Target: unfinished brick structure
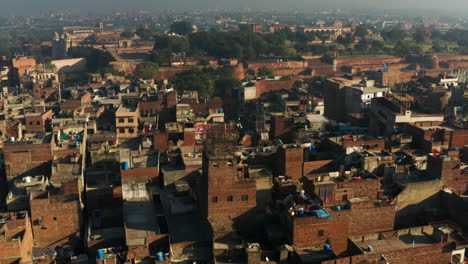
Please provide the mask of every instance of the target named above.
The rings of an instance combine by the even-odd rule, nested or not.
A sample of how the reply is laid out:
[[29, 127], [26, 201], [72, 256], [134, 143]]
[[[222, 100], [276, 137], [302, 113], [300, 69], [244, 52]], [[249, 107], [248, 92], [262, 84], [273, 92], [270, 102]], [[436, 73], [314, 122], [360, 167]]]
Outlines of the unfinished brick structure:
[[237, 143], [237, 134], [234, 128], [221, 126], [217, 127], [212, 127], [208, 132], [208, 139], [204, 149], [203, 162], [203, 184], [204, 190], [199, 194], [203, 197], [201, 200], [201, 207], [210, 222], [212, 226], [215, 240], [233, 231], [224, 230], [219, 227], [234, 224], [235, 228], [241, 228], [241, 231], [247, 232], [251, 231], [255, 219], [256, 195], [256, 186], [255, 179], [249, 177], [248, 171], [238, 165], [237, 157], [234, 156], [235, 147]]

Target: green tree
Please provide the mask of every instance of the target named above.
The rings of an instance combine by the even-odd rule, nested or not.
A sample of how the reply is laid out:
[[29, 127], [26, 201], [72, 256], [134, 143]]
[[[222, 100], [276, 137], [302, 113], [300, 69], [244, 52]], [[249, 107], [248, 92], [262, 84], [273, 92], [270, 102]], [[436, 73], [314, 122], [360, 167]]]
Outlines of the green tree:
[[223, 76], [221, 77], [215, 81], [215, 91], [214, 95], [223, 97], [226, 93], [226, 91], [230, 90], [241, 85], [241, 82], [237, 79], [233, 77], [229, 76]]
[[199, 94], [207, 98], [211, 98], [214, 94], [215, 90], [214, 81], [209, 75], [206, 68], [202, 70], [197, 68], [193, 68], [189, 70], [178, 74], [170, 80], [170, 83], [174, 85], [175, 89], [180, 93], [184, 91], [198, 91]]
[[40, 64], [44, 65], [45, 68], [49, 69], [53, 69], [55, 67], [52, 63], [52, 58], [48, 56], [36, 56], [35, 58], [37, 63]]
[[404, 40], [406, 36], [406, 32], [400, 29], [397, 29], [395, 28], [388, 31], [383, 31], [382, 33], [382, 37], [383, 37], [385, 41], [396, 42]]
[[361, 39], [358, 44], [356, 44], [354, 48], [359, 51], [367, 51], [369, 48], [369, 44], [367, 40], [365, 39]]
[[138, 79], [154, 79], [155, 75], [156, 75], [159, 68], [157, 63], [153, 62], [147, 61], [149, 62], [144, 62], [140, 64], [138, 64], [134, 72], [134, 77]]
[[273, 74], [272, 70], [266, 67], [260, 67], [257, 72], [257, 76], [263, 77], [264, 76], [273, 76]]
[[155, 33], [152, 29], [139, 28], [136, 32], [137, 35], [144, 40], [149, 40], [153, 38], [155, 34]]
[[135, 35], [134, 34], [133, 32], [129, 30], [126, 30], [124, 31], [119, 35], [123, 38], [128, 38], [126, 39], [131, 38]]
[[413, 35], [413, 39], [418, 43], [423, 43], [427, 40], [431, 38], [431, 31], [426, 27], [422, 26], [417, 28]]
[[375, 29], [372, 25], [364, 24], [362, 25], [360, 25], [355, 28], [354, 36], [362, 39], [367, 37], [369, 33], [369, 31], [374, 31]]
[[347, 48], [354, 42], [354, 36], [352, 34], [348, 33], [344, 36], [339, 36], [336, 41], [337, 43], [342, 45]]
[[183, 35], [185, 36], [193, 32], [193, 26], [190, 22], [186, 21], [176, 21], [171, 25], [170, 30], [173, 33], [175, 33], [179, 35]]
[[164, 48], [166, 49], [154, 50], [151, 56], [151, 61], [155, 62], [156, 63], [160, 66], [164, 66], [167, 67], [171, 65], [172, 52], [170, 49]]
[[293, 84], [293, 88], [298, 89], [298, 88], [302, 88], [303, 84], [303, 82], [299, 80], [296, 80]]
[[325, 54], [328, 50], [326, 46], [324, 45], [316, 44], [312, 44], [314, 45], [310, 45], [309, 48], [312, 53], [317, 55], [321, 55]]
[[325, 44], [326, 41], [330, 39], [330, 35], [328, 34], [322, 34], [317, 37], [322, 41], [322, 44]]
[[380, 51], [384, 49], [385, 45], [385, 43], [381, 41], [375, 40], [374, 39], [371, 43], [371, 46], [372, 50], [376, 51]]
[[161, 36], [157, 36], [155, 39], [155, 50], [165, 50], [165, 49], [169, 50], [173, 53], [177, 53], [186, 52], [189, 50], [190, 46], [189, 40], [186, 37], [182, 36], [174, 36], [165, 35]]

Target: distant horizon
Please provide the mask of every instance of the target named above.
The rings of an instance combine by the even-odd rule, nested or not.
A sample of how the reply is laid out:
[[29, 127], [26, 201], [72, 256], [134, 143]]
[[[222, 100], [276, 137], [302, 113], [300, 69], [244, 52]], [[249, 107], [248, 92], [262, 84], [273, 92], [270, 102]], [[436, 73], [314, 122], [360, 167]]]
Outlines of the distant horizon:
[[[235, 1], [219, 0], [174, 0], [170, 1], [154, 0], [135, 0], [131, 1], [117, 0], [83, 0], [79, 1], [67, 0], [41, 0], [40, 2], [35, 0], [0, 0], [1, 9], [0, 10], [0, 16], [31, 16], [54, 12], [68, 12], [85, 15], [89, 13], [98, 14], [96, 13], [131, 12], [145, 10], [149, 11], [174, 9], [179, 11], [226, 9], [226, 10], [239, 11], [243, 9], [266, 10], [276, 10], [289, 11], [296, 10], [304, 13], [329, 9], [342, 9], [345, 11], [355, 12], [360, 10], [364, 11], [362, 15], [366, 15], [366, 11], [373, 10], [393, 12], [409, 12], [408, 16], [413, 12], [420, 14], [429, 11], [434, 12], [438, 15], [456, 14], [460, 16], [465, 16], [463, 13], [468, 11], [468, 1], [464, 0], [447, 0], [442, 3], [436, 0], [394, 0], [390, 1], [380, 0], [327, 0], [325, 3], [321, 0], [292, 0], [288, 1], [272, 0], [239, 0]], [[427, 15], [431, 17], [434, 13]]]

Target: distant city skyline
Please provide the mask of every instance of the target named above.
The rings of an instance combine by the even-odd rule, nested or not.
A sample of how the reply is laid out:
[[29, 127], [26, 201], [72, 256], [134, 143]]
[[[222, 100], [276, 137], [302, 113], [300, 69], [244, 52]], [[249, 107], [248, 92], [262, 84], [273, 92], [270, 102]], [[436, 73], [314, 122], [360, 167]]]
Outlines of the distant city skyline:
[[329, 0], [325, 1], [319, 0], [292, 0], [288, 1], [272, 0], [238, 0], [234, 1], [222, 0], [174, 0], [170, 1], [156, 0], [134, 0], [130, 1], [122, 0], [83, 0], [79, 1], [67, 0], [20, 0], [16, 1], [6, 0], [0, 0], [0, 15], [24, 15], [42, 13], [47, 11], [68, 10], [79, 12], [100, 12], [120, 10], [150, 9], [166, 9], [170, 8], [181, 9], [191, 9], [198, 8], [202, 9], [213, 8], [226, 8], [230, 9], [249, 8], [259, 9], [263, 8], [268, 9], [289, 9], [296, 8], [302, 10], [308, 10], [329, 8], [358, 9], [394, 9], [398, 10], [411, 9], [439, 10], [445, 12], [456, 12], [460, 13], [468, 10], [468, 1], [464, 0], [449, 0], [445, 1], [431, 0], [394, 0], [390, 1], [382, 0]]

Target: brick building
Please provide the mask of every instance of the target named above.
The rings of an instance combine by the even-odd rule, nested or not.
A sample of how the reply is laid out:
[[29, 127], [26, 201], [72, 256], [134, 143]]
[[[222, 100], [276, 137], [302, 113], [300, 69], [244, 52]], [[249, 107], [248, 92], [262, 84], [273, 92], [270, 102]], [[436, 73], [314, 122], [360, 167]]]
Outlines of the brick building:
[[54, 189], [47, 192], [35, 192], [31, 194], [30, 207], [32, 224], [33, 222], [34, 243], [36, 247], [50, 248], [54, 248], [58, 246], [70, 245], [75, 246], [78, 244], [81, 233], [82, 217], [81, 204], [80, 206], [78, 185], [76, 181], [63, 183], [59, 189]]
[[33, 237], [30, 219], [27, 211], [21, 212], [9, 213], [1, 216], [4, 221], [0, 226], [0, 232], [3, 236], [0, 236], [0, 263], [4, 264], [23, 263], [32, 262]]
[[26, 73], [27, 70], [34, 69], [36, 68], [36, 61], [34, 58], [22, 57], [17, 57], [19, 58], [15, 58], [12, 60], [12, 64], [13, 68], [17, 68], [19, 73], [21, 77], [22, 76]]
[[26, 131], [27, 133], [46, 132], [50, 132], [51, 130], [51, 122], [53, 117], [53, 113], [52, 110], [49, 110], [45, 112], [35, 113], [31, 113], [25, 114], [25, 123]]
[[255, 179], [249, 177], [248, 170], [239, 166], [237, 158], [233, 155], [237, 144], [237, 133], [231, 128], [224, 130], [221, 126], [210, 129], [207, 143], [205, 146], [203, 157], [203, 177], [204, 191], [199, 194], [204, 198], [200, 199], [202, 212], [207, 216], [212, 226], [215, 240], [231, 232], [220, 227], [234, 224], [235, 228], [245, 232], [251, 232], [252, 225], [255, 218], [256, 196], [256, 188]]
[[467, 242], [461, 235], [460, 229], [454, 225], [449, 223], [434, 223], [433, 225], [417, 227], [406, 229], [375, 233], [370, 232], [366, 235], [350, 237], [348, 241], [348, 253], [350, 256], [322, 262], [322, 264], [352, 264], [370, 263], [379, 264], [388, 263], [411, 264], [429, 264], [452, 263], [463, 263], [465, 256], [465, 251], [464, 246]]
[[450, 152], [442, 153], [438, 152], [434, 153], [430, 153], [428, 157], [428, 163], [427, 168], [430, 173], [435, 177], [441, 177], [443, 187], [448, 189], [459, 195], [467, 194], [468, 190], [468, 169], [466, 165], [462, 164], [459, 158], [459, 151], [448, 151]]
[[6, 172], [6, 179], [9, 181], [17, 177], [20, 177], [34, 175], [50, 175], [50, 165], [53, 155], [54, 141], [51, 133], [41, 133], [37, 134], [26, 134], [24, 140], [22, 141], [9, 142], [5, 144], [4, 149]]
[[116, 127], [117, 139], [118, 141], [131, 138], [134, 138], [138, 136], [139, 115], [139, 111], [138, 107], [130, 107], [120, 106], [116, 113]]
[[[314, 210], [303, 204], [294, 206], [295, 209], [286, 214], [284, 219], [288, 234], [288, 239], [290, 243], [298, 248], [310, 248], [317, 247], [322, 248], [326, 242], [331, 245], [333, 252], [340, 254], [346, 252], [347, 248], [347, 238], [374, 232], [393, 230], [394, 226], [395, 207], [391, 205], [382, 203], [377, 200], [365, 196], [349, 199], [345, 206], [335, 209], [331, 208]], [[294, 210], [300, 207], [299, 211]], [[301, 209], [304, 213], [300, 213]]]

